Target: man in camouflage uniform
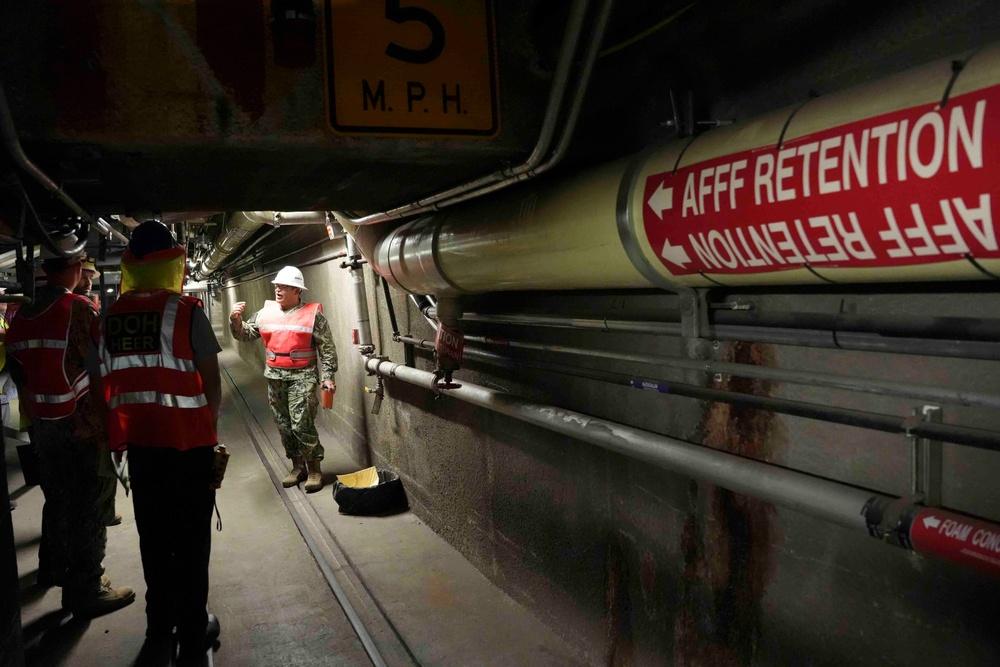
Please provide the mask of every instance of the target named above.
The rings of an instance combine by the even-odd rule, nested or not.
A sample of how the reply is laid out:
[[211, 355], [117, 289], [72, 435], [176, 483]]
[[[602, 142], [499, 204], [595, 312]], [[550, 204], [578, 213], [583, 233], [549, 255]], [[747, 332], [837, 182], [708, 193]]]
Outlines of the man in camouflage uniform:
[[[130, 587], [112, 588], [102, 565], [106, 543], [106, 530], [100, 506], [101, 493], [114, 474], [107, 446], [106, 407], [103, 401], [99, 376], [90, 372], [90, 387], [77, 394], [72, 412], [66, 416], [50, 418], [34, 414], [31, 399], [32, 378], [60, 373], [68, 378], [83, 377], [98, 364], [90, 331], [97, 314], [90, 302], [75, 297], [70, 306], [67, 325], [40, 338], [19, 335], [20, 331], [32, 331], [33, 321], [42, 321], [48, 311], [63, 301], [79, 281], [81, 269], [79, 256], [68, 259], [55, 257], [46, 260], [43, 265], [49, 283], [37, 290], [34, 302], [21, 308], [7, 335], [8, 361], [11, 373], [29, 410], [34, 426], [33, 438], [40, 458], [41, 485], [45, 501], [42, 517], [44, 538], [40, 546], [38, 584], [62, 586], [62, 604], [77, 616], [90, 617], [113, 611], [131, 603], [136, 596]], [[51, 338], [66, 340], [60, 367], [47, 367], [41, 358], [28, 356], [28, 351], [45, 347]]]
[[[115, 510], [115, 499], [117, 487], [117, 476], [103, 477], [104, 486], [101, 493], [101, 502], [103, 520], [107, 526], [114, 526], [122, 523], [122, 515]], [[94, 281], [100, 274], [96, 267], [96, 262], [93, 258], [88, 256], [82, 263], [81, 278], [72, 293], [85, 297], [93, 303], [98, 312], [100, 311], [100, 299], [92, 294]], [[116, 458], [120, 458], [121, 454], [116, 452]]]
[[[325, 455], [315, 427], [315, 417], [318, 407], [317, 384], [321, 379], [323, 390], [336, 391], [334, 377], [337, 367], [337, 355], [329, 323], [318, 306], [301, 302], [301, 293], [305, 288], [301, 272], [293, 267], [284, 267], [273, 280], [278, 311], [273, 302], [269, 302], [246, 322], [241, 319], [246, 302], [237, 302], [231, 312], [231, 332], [236, 340], [247, 342], [263, 337], [258, 320], [264, 319], [266, 313], [279, 313], [276, 318], [294, 320], [301, 309], [311, 306], [316, 310], [312, 323], [311, 346], [316, 352], [303, 366], [296, 368], [280, 367], [277, 357], [289, 357], [287, 352], [268, 350], [268, 361], [263, 372], [267, 380], [269, 405], [287, 456], [292, 462], [292, 470], [282, 481], [284, 487], [291, 487], [306, 479], [304, 490], [309, 493], [319, 491], [324, 485], [320, 464]], [[269, 333], [265, 326], [264, 337]]]

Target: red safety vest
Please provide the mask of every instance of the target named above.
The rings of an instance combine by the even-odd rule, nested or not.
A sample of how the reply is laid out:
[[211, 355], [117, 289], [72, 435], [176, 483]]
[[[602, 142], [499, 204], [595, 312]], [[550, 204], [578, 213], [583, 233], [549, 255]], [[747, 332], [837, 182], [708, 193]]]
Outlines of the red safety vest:
[[218, 440], [200, 374], [197, 369], [190, 339], [192, 310], [202, 304], [198, 299], [165, 290], [140, 291], [133, 290], [125, 294], [109, 307], [106, 318], [99, 325], [98, 344], [105, 395], [109, 410], [109, 435], [112, 450], [122, 449], [127, 443], [183, 450], [217, 444]]
[[78, 300], [91, 307], [89, 300], [77, 295], [67, 293], [37, 315], [29, 316], [21, 312], [8, 329], [5, 341], [7, 353], [17, 360], [24, 370], [27, 379], [26, 398], [35, 417], [41, 419], [58, 419], [68, 417], [74, 412], [78, 400], [89, 390], [90, 379], [81, 362], [81, 370], [73, 377], [69, 377], [66, 366], [71, 311], [74, 301]]
[[312, 342], [316, 314], [323, 311], [319, 303], [308, 303], [286, 316], [277, 301], [267, 300], [257, 317], [257, 324], [266, 349], [266, 365], [278, 368], [306, 368], [317, 356], [317, 351]]

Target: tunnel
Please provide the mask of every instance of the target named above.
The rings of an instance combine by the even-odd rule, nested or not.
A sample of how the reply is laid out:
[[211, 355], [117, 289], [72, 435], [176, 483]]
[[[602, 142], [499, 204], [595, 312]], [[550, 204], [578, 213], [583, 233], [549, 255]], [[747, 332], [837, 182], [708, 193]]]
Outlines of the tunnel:
[[[212, 508], [208, 606], [223, 628], [204, 665], [574, 665], [712, 667], [791, 665], [990, 665], [999, 653], [1000, 583], [1000, 319], [996, 316], [1000, 281], [1000, 9], [983, 1], [863, 3], [847, 0], [735, 3], [586, 0], [267, 0], [224, 4], [207, 0], [45, 0], [0, 8], [0, 284], [7, 325], [39, 298], [46, 260], [85, 257], [96, 273], [86, 298], [99, 313], [95, 355], [159, 354], [159, 320], [114, 316], [142, 281], [130, 268], [135, 229], [158, 220], [183, 252], [172, 292], [200, 305], [220, 347], [218, 441], [228, 457]], [[146, 587], [127, 455], [102, 454], [117, 476], [116, 524], [106, 526], [105, 575], [136, 590], [133, 604], [93, 619], [78, 618], [38, 576], [44, 498], [25, 407], [27, 390], [3, 391], [7, 512], [0, 528], [0, 665], [139, 665], [144, 641]], [[283, 364], [320, 371], [311, 400], [322, 456], [321, 489], [282, 481], [293, 467], [274, 416], [269, 371]], [[300, 280], [302, 302], [323, 313], [335, 351], [335, 391], [320, 392], [326, 350], [278, 352], [234, 332], [234, 313], [275, 326], [265, 310]], [[149, 437], [199, 428], [182, 420], [148, 427]]]

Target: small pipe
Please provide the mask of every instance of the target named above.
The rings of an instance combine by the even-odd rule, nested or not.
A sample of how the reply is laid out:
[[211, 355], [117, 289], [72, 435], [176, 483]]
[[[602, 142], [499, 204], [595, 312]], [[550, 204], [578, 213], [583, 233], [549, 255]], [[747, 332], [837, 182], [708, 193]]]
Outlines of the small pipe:
[[[0, 84], [0, 132], [3, 136], [4, 145], [12, 160], [47, 190], [54, 194], [58, 199], [72, 211], [87, 222], [92, 224], [93, 218], [70, 197], [36, 165], [28, 157], [21, 146], [3, 88]], [[50, 249], [64, 257], [70, 257], [81, 252], [85, 246], [87, 239], [83, 238], [73, 248], [62, 250], [39, 222], [38, 227]]]
[[[868, 527], [861, 510], [874, 498], [888, 505], [895, 498], [804, 473], [696, 445], [692, 443], [554, 406], [536, 403], [463, 381], [460, 387], [446, 390], [447, 395], [469, 403], [603, 448], [613, 452], [794, 510], [842, 526], [868, 532]], [[434, 374], [376, 358], [365, 360], [365, 370], [433, 390], [437, 379]]]
[[253, 262], [257, 257], [252, 258], [248, 261], [243, 261], [246, 257], [250, 255], [251, 251], [276, 231], [276, 228], [271, 227], [260, 234], [245, 248], [234, 258], [220, 267], [225, 268], [232, 267], [234, 271], [244, 265]]
[[[435, 307], [427, 296], [419, 296], [411, 293], [409, 296], [411, 301], [421, 314], [432, 329], [437, 330], [438, 322], [429, 315], [431, 309]], [[425, 302], [421, 303], [420, 298]]]
[[[1000, 451], [1000, 433], [983, 429], [940, 423], [926, 422], [912, 418], [815, 404], [806, 402], [704, 387], [658, 378], [638, 377], [625, 374], [584, 368], [553, 362], [522, 359], [466, 348], [464, 357], [492, 364], [510, 364], [640, 389], [723, 403], [884, 432], [927, 438], [993, 451]], [[402, 337], [401, 341], [427, 349], [426, 341]]]
[[[571, 8], [548, 100], [540, 134], [532, 153], [524, 163], [512, 169], [501, 170], [475, 180], [393, 209], [360, 217], [352, 217], [341, 211], [335, 213], [349, 223], [360, 227], [442, 208], [460, 199], [468, 199], [467, 193], [477, 197], [477, 191], [499, 189], [491, 186], [501, 183], [510, 184], [518, 182], [521, 174], [530, 172], [538, 166], [548, 151], [568, 84], [569, 75], [578, 46], [587, 9], [588, 0], [575, 0]], [[581, 101], [587, 88], [587, 82], [581, 75], [576, 95]], [[562, 131], [572, 134], [572, 128], [567, 124]], [[593, 39], [599, 43], [602, 36], [595, 33]]]
[[847, 376], [811, 371], [801, 371], [738, 363], [691, 359], [662, 355], [619, 353], [604, 350], [536, 343], [498, 338], [474, 336], [465, 336], [466, 341], [519, 349], [561, 353], [586, 357], [604, 359], [698, 371], [708, 374], [723, 373], [749, 378], [754, 378], [867, 393], [885, 394], [922, 400], [996, 409], [1000, 407], [1000, 395], [977, 392], [958, 391], [929, 385]]
[[[3, 136], [5, 148], [15, 163], [37, 181], [43, 187], [51, 192], [65, 205], [89, 224], [98, 227], [103, 233], [112, 235], [127, 244], [129, 239], [115, 229], [100, 217], [94, 218], [71, 198], [68, 194], [35, 164], [28, 157], [19, 141], [2, 85], [0, 85], [0, 132]], [[83, 251], [87, 241], [86, 235], [75, 247], [64, 251], [53, 241], [45, 229], [39, 224], [40, 230], [51, 249], [68, 258]]]
[[388, 283], [384, 278], [379, 278], [382, 286], [391, 325], [393, 339], [397, 341], [400, 337], [399, 329]]
[[[711, 327], [711, 337], [716, 340], [748, 341], [786, 345], [860, 351], [866, 351], [989, 360], [1000, 360], [1000, 344], [988, 342], [885, 337], [875, 334], [834, 331], [792, 330], [766, 327], [717, 325]], [[680, 323], [637, 321], [526, 315], [489, 315], [469, 312], [462, 315], [465, 320], [503, 324], [612, 331], [646, 334], [678, 336], [682, 335]]]
[[354, 288], [354, 300], [357, 311], [358, 345], [362, 351], [369, 351], [373, 349], [372, 337], [363, 269], [354, 262], [362, 256], [352, 236], [346, 235], [346, 242], [347, 258], [352, 261], [349, 271]]
[[532, 169], [515, 170], [515, 174], [511, 178], [456, 197], [446, 202], [448, 206], [480, 197], [505, 188], [515, 183], [531, 179], [548, 171], [560, 162], [568, 149], [582, 108], [586, 86], [589, 81], [603, 38], [604, 33], [610, 16], [613, 0], [604, 0], [595, 23], [592, 37], [581, 70], [580, 78], [581, 84], [580, 93], [574, 97], [559, 143], [546, 162]]
[[[241, 279], [254, 273], [253, 271], [243, 274], [232, 277], [232, 283], [221, 287], [227, 288], [257, 281], [276, 274], [278, 270], [274, 268], [275, 264], [278, 260], [296, 253], [291, 253], [275, 259], [267, 266], [262, 274], [256, 277], [245, 280]], [[332, 261], [346, 256], [345, 251], [336, 251], [338, 252], [324, 254], [317, 258], [297, 264], [298, 268], [304, 268]], [[300, 252], [319, 244], [313, 244], [294, 252]]]
[[845, 313], [775, 312], [720, 310], [713, 311], [712, 321], [717, 324], [767, 327], [791, 329], [822, 330], [858, 333], [873, 333], [886, 336], [973, 341], [1000, 341], [1000, 320], [966, 317], [900, 316], [864, 315]]

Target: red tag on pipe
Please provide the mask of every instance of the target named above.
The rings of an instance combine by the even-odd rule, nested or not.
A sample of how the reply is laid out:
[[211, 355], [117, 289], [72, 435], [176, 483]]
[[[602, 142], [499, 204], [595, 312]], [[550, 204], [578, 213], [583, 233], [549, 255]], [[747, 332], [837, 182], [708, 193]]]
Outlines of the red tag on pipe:
[[913, 516], [909, 531], [909, 535], [913, 550], [918, 552], [932, 554], [950, 561], [996, 576], [1000, 576], [1000, 525], [994, 524], [934, 508], [925, 508], [920, 510]]
[[352, 332], [352, 341], [355, 345], [359, 344], [359, 330], [357, 329], [353, 329]]
[[443, 365], [446, 359], [451, 361], [455, 367], [459, 366], [463, 357], [464, 347], [464, 334], [458, 329], [452, 328], [440, 323], [435, 342], [435, 349], [439, 357], [439, 363]]

